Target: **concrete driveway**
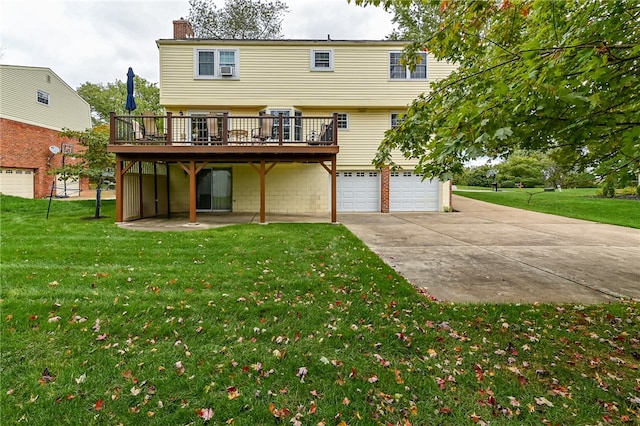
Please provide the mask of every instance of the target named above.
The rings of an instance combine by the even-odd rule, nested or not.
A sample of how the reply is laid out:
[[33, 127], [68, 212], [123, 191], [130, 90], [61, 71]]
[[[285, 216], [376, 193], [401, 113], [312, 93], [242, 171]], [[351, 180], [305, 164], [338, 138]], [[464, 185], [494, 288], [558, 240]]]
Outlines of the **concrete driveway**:
[[441, 301], [464, 302], [539, 302], [592, 304], [630, 298], [640, 301], [640, 230], [567, 218], [495, 205], [454, 195], [453, 202], [456, 213], [339, 214], [339, 220], [386, 262], [413, 284], [424, 289]]

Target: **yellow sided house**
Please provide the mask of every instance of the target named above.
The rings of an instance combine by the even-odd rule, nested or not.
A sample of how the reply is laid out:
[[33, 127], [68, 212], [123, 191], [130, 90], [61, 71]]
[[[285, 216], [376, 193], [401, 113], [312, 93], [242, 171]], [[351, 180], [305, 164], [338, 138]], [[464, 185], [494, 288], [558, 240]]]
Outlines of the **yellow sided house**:
[[446, 77], [454, 66], [436, 61], [426, 53], [413, 72], [399, 62], [404, 43], [400, 41], [306, 40], [225, 40], [195, 39], [188, 21], [174, 21], [174, 39], [157, 40], [160, 59], [160, 102], [168, 112], [162, 116], [142, 114], [111, 117], [111, 138], [109, 150], [116, 154], [116, 220], [123, 221], [188, 212], [193, 223], [200, 212], [260, 212], [260, 222], [265, 223], [267, 214], [327, 214], [332, 222], [337, 222], [337, 213], [344, 212], [441, 211], [450, 205], [450, 182], [430, 181], [414, 172], [416, 160], [399, 158], [394, 161], [403, 168], [397, 172], [373, 167], [372, 160], [386, 130], [396, 125], [412, 99], [429, 90], [429, 82]]

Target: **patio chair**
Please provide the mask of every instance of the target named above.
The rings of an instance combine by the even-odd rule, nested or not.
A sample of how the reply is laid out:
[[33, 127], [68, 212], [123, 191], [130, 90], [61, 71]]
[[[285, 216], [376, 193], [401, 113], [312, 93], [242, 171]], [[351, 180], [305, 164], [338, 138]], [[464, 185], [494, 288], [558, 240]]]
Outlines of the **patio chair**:
[[265, 113], [261, 113], [260, 116], [259, 123], [260, 127], [251, 130], [251, 138], [254, 140], [260, 140], [262, 143], [272, 138], [273, 134], [273, 128], [274, 126], [273, 117], [267, 117]]
[[143, 113], [142, 117], [144, 129], [144, 138], [148, 140], [164, 140], [166, 136], [161, 134], [159, 132], [155, 115], [148, 113]]
[[218, 126], [218, 117], [207, 117], [206, 120], [207, 128], [208, 142], [222, 142], [222, 138], [220, 134], [220, 130]]
[[143, 140], [144, 138], [144, 134], [143, 129], [139, 122], [137, 120], [133, 119], [132, 121], [131, 119], [131, 126], [133, 133], [134, 139], [137, 140]]
[[320, 134], [315, 136], [315, 132], [309, 139], [307, 143], [316, 145], [325, 144], [333, 144], [333, 123], [329, 124], [322, 124], [321, 127]]

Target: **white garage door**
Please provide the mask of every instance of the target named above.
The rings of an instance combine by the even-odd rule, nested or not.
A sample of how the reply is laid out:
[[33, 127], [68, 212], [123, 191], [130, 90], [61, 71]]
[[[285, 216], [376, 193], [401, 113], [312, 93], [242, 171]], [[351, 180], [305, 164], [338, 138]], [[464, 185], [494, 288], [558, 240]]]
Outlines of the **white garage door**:
[[437, 180], [430, 181], [428, 180], [422, 181], [423, 175], [411, 172], [399, 172], [391, 172], [390, 181], [390, 211], [440, 211], [440, 182]]
[[337, 209], [341, 212], [380, 212], [380, 173], [376, 171], [346, 171], [337, 173]]
[[26, 198], [34, 198], [34, 179], [33, 170], [27, 169], [0, 168], [0, 193], [7, 195], [19, 196]]

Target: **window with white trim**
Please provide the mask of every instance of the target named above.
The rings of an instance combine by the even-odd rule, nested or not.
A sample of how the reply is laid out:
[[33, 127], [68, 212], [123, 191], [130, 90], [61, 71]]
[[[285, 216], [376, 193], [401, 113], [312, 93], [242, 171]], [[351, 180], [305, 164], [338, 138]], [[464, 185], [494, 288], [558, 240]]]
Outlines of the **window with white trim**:
[[334, 55], [332, 50], [311, 50], [311, 71], [333, 71], [334, 67]]
[[279, 135], [279, 129], [280, 123], [279, 116], [281, 113], [283, 117], [282, 122], [283, 127], [282, 132], [283, 136], [283, 140], [291, 140], [291, 111], [287, 109], [270, 109], [269, 112], [272, 116], [277, 117], [274, 121], [273, 126], [273, 131], [275, 135]]
[[42, 104], [45, 105], [49, 105], [49, 93], [46, 92], [41, 90], [37, 90], [37, 102]]
[[346, 113], [337, 113], [337, 128], [339, 129], [348, 130], [348, 114]]
[[217, 53], [219, 53], [219, 62], [221, 69], [226, 66], [227, 67], [235, 67], [236, 65], [236, 52], [233, 50], [221, 50]]
[[223, 117], [224, 111], [217, 111], [205, 112], [200, 111], [196, 112], [189, 112], [191, 132], [191, 141], [205, 141], [209, 142], [214, 141], [222, 136]]
[[396, 128], [403, 121], [405, 117], [403, 113], [391, 113], [390, 116], [390, 122], [391, 128]]
[[194, 60], [194, 77], [202, 79], [220, 78], [239, 77], [238, 69], [239, 59], [239, 53], [237, 49], [196, 49]]
[[422, 52], [418, 53], [419, 61], [415, 66], [415, 70], [410, 71], [409, 66], [402, 63], [402, 52], [389, 52], [389, 69], [390, 71], [389, 78], [393, 80], [426, 80], [428, 75], [427, 72], [427, 52]]

